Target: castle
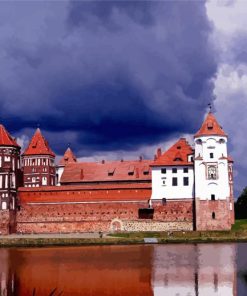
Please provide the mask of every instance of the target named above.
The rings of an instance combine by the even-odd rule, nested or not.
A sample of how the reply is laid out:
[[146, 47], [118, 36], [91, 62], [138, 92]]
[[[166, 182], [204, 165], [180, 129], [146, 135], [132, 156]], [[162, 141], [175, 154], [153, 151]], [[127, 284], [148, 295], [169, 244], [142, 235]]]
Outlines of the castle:
[[0, 234], [19, 233], [61, 233], [103, 231], [173, 231], [180, 230], [184, 231], [201, 230], [229, 230], [234, 222], [233, 171], [233, 162], [227, 152], [227, 142], [228, 138], [213, 114], [209, 111], [199, 131], [194, 135], [194, 149], [189, 144], [185, 138], [181, 138], [171, 147], [163, 153], [159, 148], [153, 160], [145, 160], [141, 158], [133, 161], [125, 161], [79, 162], [69, 147], [57, 166], [55, 162], [55, 154], [38, 128], [28, 146], [22, 155], [20, 147], [7, 131], [4, 126], [0, 124]]

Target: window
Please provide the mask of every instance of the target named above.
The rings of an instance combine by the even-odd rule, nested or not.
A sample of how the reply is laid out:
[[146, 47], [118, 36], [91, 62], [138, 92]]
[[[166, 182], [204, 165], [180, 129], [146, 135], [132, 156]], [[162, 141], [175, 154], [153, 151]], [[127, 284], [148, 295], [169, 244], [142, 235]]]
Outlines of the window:
[[177, 177], [173, 177], [172, 180], [172, 186], [177, 186]]
[[215, 194], [211, 194], [211, 200], [214, 201], [215, 201]]
[[209, 166], [208, 167], [208, 179], [215, 180], [217, 179], [217, 169], [215, 165], [211, 165]]
[[166, 203], [166, 198], [162, 198], [162, 205], [164, 206]]
[[42, 177], [42, 185], [47, 185], [47, 178], [46, 177]]
[[2, 210], [6, 210], [7, 208], [7, 203], [6, 202], [2, 202]]
[[161, 171], [162, 174], [166, 174], [166, 168], [162, 168]]
[[183, 172], [186, 173], [188, 173], [188, 168], [183, 168]]
[[211, 159], [214, 158], [214, 154], [212, 153], [210, 153], [210, 157]]
[[189, 184], [189, 178], [188, 177], [184, 177], [183, 180], [183, 184], [184, 186], [188, 186]]
[[172, 168], [172, 173], [177, 173], [177, 168]]
[[162, 181], [163, 185], [166, 185], [166, 180], [164, 178]]
[[216, 215], [215, 216], [215, 212], [212, 212], [212, 219], [215, 219]]
[[10, 162], [11, 158], [10, 160], [10, 156], [5, 156], [4, 159], [4, 161], [9, 162]]

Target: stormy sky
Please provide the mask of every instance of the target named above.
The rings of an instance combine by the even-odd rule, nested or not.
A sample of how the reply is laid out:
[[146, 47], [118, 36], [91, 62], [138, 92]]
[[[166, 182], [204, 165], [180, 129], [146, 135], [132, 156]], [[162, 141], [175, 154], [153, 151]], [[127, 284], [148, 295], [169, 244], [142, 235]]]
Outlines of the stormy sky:
[[199, 128], [210, 102], [214, 104], [217, 117], [230, 137], [230, 152], [235, 159], [237, 190], [241, 190], [245, 183], [243, 176], [247, 162], [247, 158], [241, 159], [247, 146], [244, 134], [246, 124], [247, 68], [247, 22], [247, 5], [230, 0], [209, 2], [197, 1], [116, 1], [26, 1], [0, 2], [0, 99], [1, 103], [0, 114], [1, 121], [14, 136], [25, 146], [38, 124], [58, 157], [62, 155], [69, 142], [77, 157], [85, 159], [138, 157], [141, 153], [144, 157], [152, 157], [157, 147], [161, 146], [163, 150], [179, 136], [186, 135], [190, 138]]

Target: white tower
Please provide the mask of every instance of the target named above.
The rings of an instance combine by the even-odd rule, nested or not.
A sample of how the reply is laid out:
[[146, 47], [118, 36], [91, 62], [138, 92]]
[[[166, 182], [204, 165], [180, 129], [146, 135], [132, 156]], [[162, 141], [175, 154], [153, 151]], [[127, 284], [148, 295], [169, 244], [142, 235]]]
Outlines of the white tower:
[[231, 211], [233, 211], [233, 206], [230, 187], [229, 172], [229, 158], [227, 152], [227, 136], [217, 121], [213, 114], [209, 112], [199, 131], [194, 135], [195, 145], [195, 159], [194, 163], [195, 177], [195, 188], [196, 226], [197, 230], [224, 229], [231, 229]]

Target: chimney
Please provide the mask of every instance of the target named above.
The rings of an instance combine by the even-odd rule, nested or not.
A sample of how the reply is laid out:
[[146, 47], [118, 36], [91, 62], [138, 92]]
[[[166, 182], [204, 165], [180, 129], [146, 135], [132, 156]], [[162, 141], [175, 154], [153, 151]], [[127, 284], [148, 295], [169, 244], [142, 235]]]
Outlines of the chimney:
[[83, 169], [81, 169], [80, 177], [81, 181], [84, 177]]
[[140, 169], [136, 168], [136, 178], [139, 178], [139, 170]]
[[157, 158], [159, 158], [160, 157], [162, 152], [161, 153], [161, 148], [158, 148], [157, 151]]
[[157, 159], [157, 155], [155, 153], [154, 157], [154, 161], [158, 160]]
[[140, 163], [143, 159], [143, 157], [141, 155], [139, 158]]
[[102, 161], [102, 164], [106, 163], [105, 162], [104, 158]]
[[121, 163], [122, 162], [125, 160], [121, 159]]

